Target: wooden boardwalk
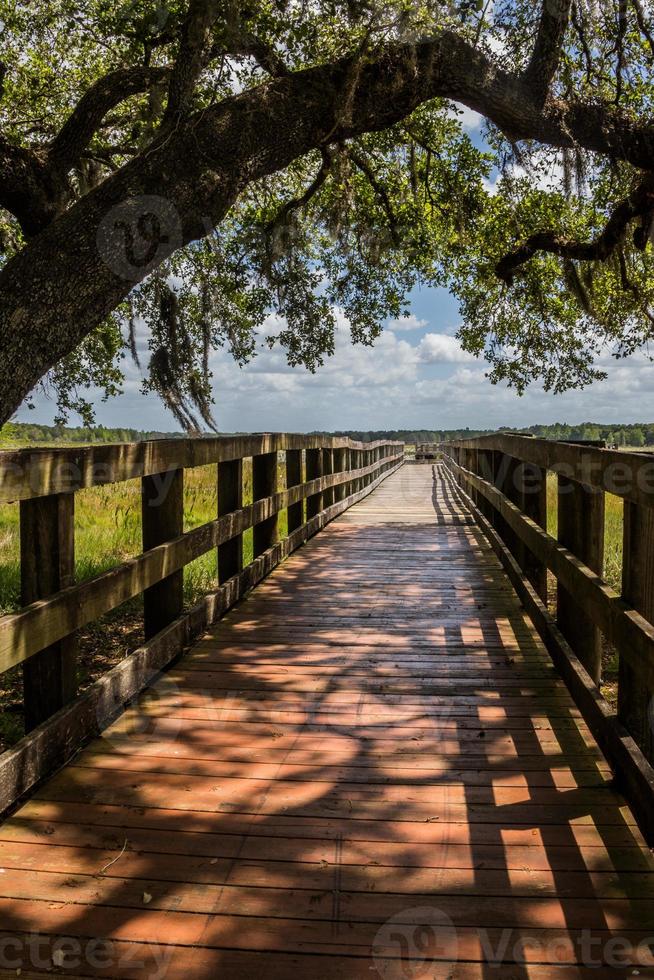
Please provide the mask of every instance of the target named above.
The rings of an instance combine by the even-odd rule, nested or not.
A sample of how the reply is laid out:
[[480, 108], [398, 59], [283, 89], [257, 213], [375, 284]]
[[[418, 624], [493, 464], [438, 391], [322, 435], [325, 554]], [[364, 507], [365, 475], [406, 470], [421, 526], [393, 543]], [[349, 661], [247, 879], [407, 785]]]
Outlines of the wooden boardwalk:
[[491, 550], [438, 466], [407, 465], [292, 556], [226, 617], [140, 702], [50, 781], [0, 829], [0, 976], [43, 975], [290, 980], [552, 978], [654, 975], [652, 954], [641, 944], [654, 934], [654, 865], [628, 809], [612, 787], [610, 773]]

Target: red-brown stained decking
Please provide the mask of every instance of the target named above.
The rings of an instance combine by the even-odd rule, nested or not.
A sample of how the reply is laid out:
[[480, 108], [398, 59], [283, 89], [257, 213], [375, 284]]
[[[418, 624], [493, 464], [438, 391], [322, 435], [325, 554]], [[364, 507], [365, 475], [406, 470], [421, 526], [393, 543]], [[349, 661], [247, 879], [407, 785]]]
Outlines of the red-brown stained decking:
[[[640, 942], [654, 934], [654, 865], [629, 812], [610, 785], [610, 773], [485, 540], [432, 466], [406, 466], [287, 561], [196, 645], [141, 706], [127, 713], [0, 828], [0, 975], [27, 977], [51, 972], [82, 976], [299, 980], [539, 978], [654, 976]], [[602, 958], [628, 956], [630, 966], [592, 968]]]

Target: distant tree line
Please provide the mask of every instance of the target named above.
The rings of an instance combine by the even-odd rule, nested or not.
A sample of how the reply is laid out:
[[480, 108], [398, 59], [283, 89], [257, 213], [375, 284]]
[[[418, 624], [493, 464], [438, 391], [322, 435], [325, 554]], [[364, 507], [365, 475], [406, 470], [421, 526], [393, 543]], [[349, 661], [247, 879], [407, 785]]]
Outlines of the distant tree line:
[[129, 428], [109, 428], [104, 426], [78, 427], [53, 426], [31, 423], [9, 422], [0, 428], [0, 446], [7, 448], [14, 444], [22, 445], [36, 443], [43, 444], [64, 442], [69, 443], [90, 444], [124, 442], [135, 442], [159, 438], [179, 438], [182, 434], [169, 432], [145, 431]]
[[[605, 440], [609, 445], [637, 447], [654, 446], [654, 423], [614, 424], [609, 425], [591, 422], [586, 422], [576, 425], [558, 422], [547, 425], [535, 425], [518, 430], [540, 438], [556, 440]], [[507, 426], [496, 429], [473, 429], [469, 428], [441, 430], [347, 430], [319, 434], [331, 434], [365, 442], [386, 439], [398, 440], [409, 444], [428, 443], [478, 437], [500, 431], [519, 431]]]
[[605, 440], [608, 445], [622, 447], [626, 446], [637, 447], [654, 446], [654, 423], [614, 424], [610, 425], [588, 422], [575, 426], [571, 426], [565, 423], [556, 423], [549, 425], [538, 425], [532, 426], [525, 430], [540, 438], [560, 440]]
[[396, 440], [410, 444], [439, 442], [447, 440], [463, 438], [470, 438], [480, 435], [488, 434], [495, 430], [475, 430], [467, 428], [454, 430], [355, 430], [318, 431], [311, 434], [324, 435], [331, 435], [339, 437], [347, 437], [356, 441], [369, 442], [380, 440]]
[[[0, 428], [0, 446], [6, 448], [14, 445], [60, 443], [90, 444], [124, 442], [135, 442], [160, 438], [182, 438], [185, 434], [178, 432], [146, 431], [129, 428], [111, 428], [103, 426], [81, 427], [52, 426], [35, 423], [10, 422]], [[654, 446], [654, 423], [616, 424], [610, 425], [588, 422], [574, 426], [563, 423], [555, 423], [548, 425], [536, 425], [519, 430], [541, 438], [559, 440], [595, 440], [604, 439], [610, 445], [637, 447]], [[517, 431], [509, 427], [497, 429], [473, 429], [466, 427], [459, 429], [433, 430], [356, 430], [320, 431], [312, 434], [341, 436], [364, 442], [386, 439], [401, 441], [408, 444], [429, 443], [476, 437], [498, 431]]]

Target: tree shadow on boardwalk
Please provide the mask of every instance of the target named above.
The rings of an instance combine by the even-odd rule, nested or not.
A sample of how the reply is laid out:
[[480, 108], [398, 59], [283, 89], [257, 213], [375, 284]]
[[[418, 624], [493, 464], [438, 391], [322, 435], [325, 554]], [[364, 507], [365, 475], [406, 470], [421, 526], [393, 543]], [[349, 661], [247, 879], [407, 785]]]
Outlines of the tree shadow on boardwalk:
[[[572, 965], [604, 955], [612, 933], [636, 946], [652, 920], [651, 862], [610, 783], [610, 775], [548, 663], [495, 561], [474, 528], [397, 524], [383, 527], [340, 522], [311, 541], [228, 616], [169, 673], [150, 701], [133, 709], [49, 783], [0, 832], [0, 918], [4, 935], [12, 938], [0, 968], [34, 974], [251, 978], [259, 972], [274, 978], [516, 978], [551, 977], [555, 962], [572, 964], [560, 977], [597, 976]], [[43, 939], [35, 962], [34, 931]], [[77, 946], [61, 944], [60, 937], [76, 937]], [[632, 976], [634, 966], [610, 974]]]

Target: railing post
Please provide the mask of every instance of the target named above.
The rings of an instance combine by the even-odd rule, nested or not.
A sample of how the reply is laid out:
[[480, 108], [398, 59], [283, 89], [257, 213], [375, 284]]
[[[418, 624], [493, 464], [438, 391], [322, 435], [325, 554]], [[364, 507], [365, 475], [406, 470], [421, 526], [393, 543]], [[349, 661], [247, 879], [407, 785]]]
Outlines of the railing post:
[[[525, 515], [535, 522], [540, 528], [547, 529], [547, 471], [535, 464], [529, 463], [522, 463], [523, 497], [523, 508]], [[524, 572], [542, 601], [547, 605], [547, 567], [528, 549], [524, 548], [525, 562], [523, 568]]]
[[[341, 448], [334, 451], [334, 472], [341, 474], [341, 476], [347, 471], [348, 467], [347, 459], [349, 450]], [[334, 488], [335, 501], [342, 501], [347, 495], [347, 484], [343, 483]]]
[[[361, 449], [358, 454], [359, 462], [359, 467], [363, 469], [367, 466], [368, 455], [368, 451], [365, 449]], [[365, 476], [360, 477], [358, 489], [363, 490], [367, 484], [368, 480], [367, 476], [363, 475]]]
[[[318, 479], [323, 475], [323, 458], [321, 449], [308, 449], [306, 452], [306, 477], [307, 481]], [[307, 497], [307, 521], [321, 512], [323, 508], [323, 498], [322, 491]]]
[[[27, 605], [74, 583], [74, 493], [68, 493], [23, 500], [20, 504], [21, 605]], [[23, 665], [23, 693], [26, 733], [44, 721], [75, 697], [77, 689], [77, 640], [72, 634], [31, 657]]]
[[[332, 448], [322, 450], [323, 456], [322, 463], [324, 476], [331, 475], [334, 470], [334, 456]], [[325, 489], [323, 496], [323, 507], [326, 508], [330, 506], [334, 503], [334, 491], [333, 486]]]
[[[358, 470], [361, 466], [361, 451], [357, 449], [351, 451], [351, 469]], [[361, 478], [354, 478], [350, 484], [350, 493], [353, 494], [357, 493], [361, 488]]]
[[[278, 453], [275, 451], [254, 456], [252, 462], [253, 502], [274, 495], [277, 491]], [[253, 556], [254, 559], [278, 542], [278, 514], [274, 514], [268, 518], [253, 526]]]
[[[604, 493], [558, 475], [558, 541], [595, 572], [601, 575], [603, 568], [604, 544]], [[601, 634], [581, 608], [575, 597], [571, 595], [559, 584], [557, 588], [557, 622], [563, 634], [595, 683], [599, 683], [601, 675]]]
[[[365, 462], [365, 453], [363, 449], [356, 450], [357, 469], [361, 469], [364, 468]], [[361, 491], [364, 487], [365, 483], [365, 477], [361, 476], [356, 479], [356, 490], [357, 492]]]
[[[494, 450], [491, 454], [492, 460], [492, 482], [499, 491], [504, 494], [506, 485], [506, 477], [508, 466], [508, 458], [503, 452]], [[509, 530], [504, 519], [497, 509], [493, 509], [491, 522], [506, 545], [510, 546], [510, 537], [508, 533]]]
[[[491, 450], [483, 449], [478, 449], [477, 462], [478, 467], [477, 473], [485, 482], [494, 483], [494, 455]], [[490, 502], [480, 492], [479, 496], [478, 505], [481, 511], [488, 520], [493, 524], [493, 508]]]
[[[650, 622], [654, 622], [654, 510], [624, 500], [622, 593], [624, 598]], [[625, 657], [619, 656], [618, 713], [620, 719], [650, 761], [654, 763], [654, 692], [644, 683], [644, 671], [642, 675], [628, 663]]]
[[[508, 499], [524, 513], [524, 488], [522, 464], [520, 460], [511, 456], [506, 456], [504, 463], [505, 470], [504, 483], [504, 492]], [[518, 535], [507, 526], [505, 530], [506, 542], [518, 565], [524, 572], [526, 561], [526, 550], [524, 544]]]
[[[481, 458], [482, 452], [478, 446], [472, 452], [472, 456], [470, 469], [477, 475], [480, 475]], [[475, 490], [473, 498], [477, 506], [483, 511], [484, 497], [479, 491]]]
[[[242, 458], [218, 463], [217, 472], [218, 518], [242, 508], [243, 494], [243, 482], [242, 477], [243, 467]], [[243, 567], [243, 538], [241, 533], [218, 546], [218, 580], [221, 584], [240, 572]]]
[[[301, 462], [301, 450], [286, 450], [286, 482], [287, 490], [302, 483]], [[301, 499], [299, 502], [289, 505], [287, 511], [287, 516], [288, 534], [290, 534], [301, 526], [303, 522], [303, 502]]]
[[[183, 496], [184, 474], [183, 468], [142, 478], [141, 489], [143, 550], [146, 551], [183, 534]], [[183, 611], [183, 570], [180, 569], [144, 591], [144, 633], [147, 641], [171, 623]]]

